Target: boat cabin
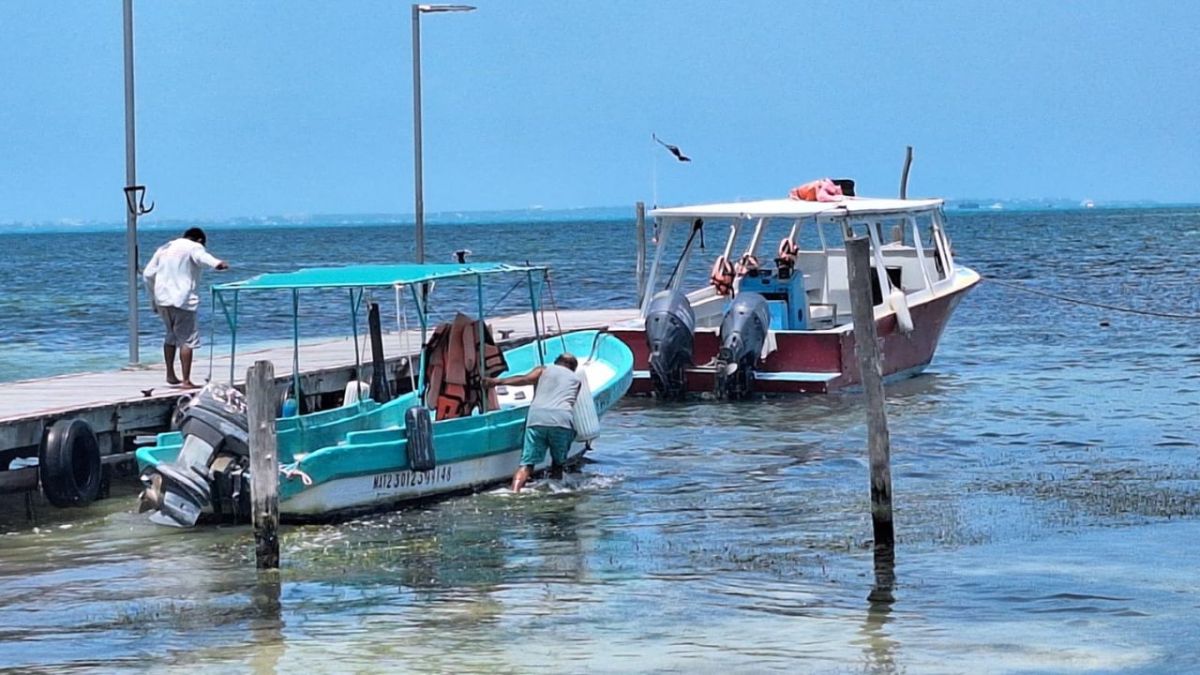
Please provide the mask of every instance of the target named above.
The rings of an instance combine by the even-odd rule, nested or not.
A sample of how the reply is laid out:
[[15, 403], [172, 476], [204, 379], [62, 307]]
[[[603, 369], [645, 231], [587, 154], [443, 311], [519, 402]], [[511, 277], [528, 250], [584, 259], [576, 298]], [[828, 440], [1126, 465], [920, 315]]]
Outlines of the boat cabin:
[[[743, 292], [757, 292], [767, 300], [772, 331], [832, 330], [851, 323], [845, 237], [866, 234], [871, 241], [874, 300], [878, 311], [890, 311], [894, 302], [909, 305], [927, 300], [954, 283], [954, 260], [943, 226], [942, 199], [909, 200], [848, 197], [836, 202], [816, 202], [782, 199], [653, 209], [657, 245], [639, 308], [645, 317], [655, 291], [686, 289], [699, 329], [718, 326], [734, 297]], [[688, 268], [705, 233], [726, 232], [725, 244], [707, 268]], [[660, 278], [668, 266], [669, 251], [679, 256], [664, 283]], [[698, 275], [705, 269], [709, 272], [706, 281]]]

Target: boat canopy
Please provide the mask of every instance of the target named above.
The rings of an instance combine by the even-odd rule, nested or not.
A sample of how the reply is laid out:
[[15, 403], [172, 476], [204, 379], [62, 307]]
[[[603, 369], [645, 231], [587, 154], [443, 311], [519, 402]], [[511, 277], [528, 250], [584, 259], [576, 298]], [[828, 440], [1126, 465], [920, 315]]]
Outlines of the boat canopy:
[[546, 271], [545, 266], [527, 266], [480, 262], [471, 264], [425, 264], [367, 265], [309, 268], [283, 273], [266, 273], [245, 280], [212, 286], [215, 293], [255, 290], [387, 287], [412, 285], [437, 280], [495, 274]]
[[778, 199], [685, 206], [653, 209], [649, 214], [656, 218], [738, 218], [745, 219], [768, 218], [803, 218], [812, 217], [833, 219], [848, 216], [904, 215], [939, 209], [944, 201], [940, 199], [890, 199], [846, 197], [836, 202], [817, 202], [788, 199]]

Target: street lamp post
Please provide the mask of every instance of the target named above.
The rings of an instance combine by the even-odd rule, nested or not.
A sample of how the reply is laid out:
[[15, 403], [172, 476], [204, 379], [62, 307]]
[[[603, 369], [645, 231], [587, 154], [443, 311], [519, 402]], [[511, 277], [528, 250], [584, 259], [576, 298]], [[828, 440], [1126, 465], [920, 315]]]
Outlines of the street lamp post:
[[137, 185], [135, 129], [134, 89], [133, 12], [133, 0], [123, 0], [123, 36], [126, 158], [126, 185], [124, 191], [127, 206], [126, 219], [128, 303], [129, 317], [129, 362], [131, 366], [139, 365], [138, 308], [138, 268], [137, 219], [153, 210], [153, 201], [149, 207], [144, 206], [145, 186]]
[[423, 194], [422, 137], [421, 96], [420, 33], [420, 17], [422, 13], [465, 12], [473, 11], [475, 7], [467, 5], [445, 5], [413, 4], [412, 9], [412, 42], [414, 126], [414, 179], [415, 201], [415, 259], [418, 264], [424, 263], [424, 217]]

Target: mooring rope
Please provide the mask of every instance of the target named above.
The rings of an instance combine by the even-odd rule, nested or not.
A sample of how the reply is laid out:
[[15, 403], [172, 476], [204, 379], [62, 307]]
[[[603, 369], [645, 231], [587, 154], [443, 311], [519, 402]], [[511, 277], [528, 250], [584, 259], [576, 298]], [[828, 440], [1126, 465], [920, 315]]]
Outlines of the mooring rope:
[[1200, 320], [1200, 315], [1195, 315], [1156, 311], [1125, 307], [1085, 300], [1031, 288], [1014, 282], [1002, 280], [989, 276], [984, 276], [984, 280], [1010, 288], [1032, 294], [1051, 298], [1070, 303], [1132, 314], [1184, 320]]

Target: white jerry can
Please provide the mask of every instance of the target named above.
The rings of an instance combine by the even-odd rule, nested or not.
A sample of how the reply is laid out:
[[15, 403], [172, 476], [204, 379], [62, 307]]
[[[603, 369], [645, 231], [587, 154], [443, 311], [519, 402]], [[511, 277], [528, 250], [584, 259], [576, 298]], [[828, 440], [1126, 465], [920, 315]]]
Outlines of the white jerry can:
[[585, 374], [581, 373], [579, 379], [581, 384], [577, 398], [572, 410], [572, 424], [576, 434], [576, 441], [587, 442], [596, 438], [599, 434], [600, 424], [594, 400]]

